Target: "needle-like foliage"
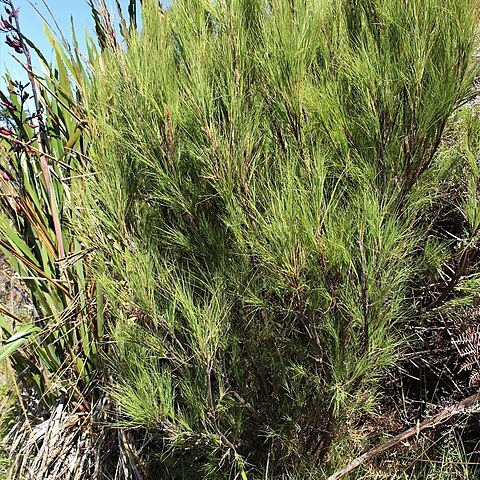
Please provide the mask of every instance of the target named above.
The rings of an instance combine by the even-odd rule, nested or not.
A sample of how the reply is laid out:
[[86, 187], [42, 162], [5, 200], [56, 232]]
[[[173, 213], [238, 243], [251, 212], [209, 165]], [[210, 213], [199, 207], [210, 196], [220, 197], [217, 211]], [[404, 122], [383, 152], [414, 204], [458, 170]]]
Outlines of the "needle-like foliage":
[[[415, 294], [450, 245], [431, 226], [448, 173], [445, 157], [437, 155], [450, 116], [469, 99], [476, 68], [474, 61], [476, 2], [469, 0], [241, 0], [219, 1], [178, 0], [164, 13], [155, 0], [144, 1], [141, 34], [131, 32], [125, 51], [115, 50], [102, 56], [88, 108], [93, 127], [92, 156], [94, 174], [83, 197], [81, 216], [85, 239], [96, 250], [96, 268], [117, 322], [113, 335], [116, 340], [114, 396], [123, 410], [125, 421], [151, 430], [162, 454], [160, 463], [169, 478], [235, 478], [235, 474], [263, 478], [309, 477], [351, 452], [347, 427], [376, 411], [379, 380], [400, 352], [402, 323], [423, 308]], [[478, 233], [478, 210], [471, 206], [471, 239]], [[431, 291], [431, 309], [449, 295]]]

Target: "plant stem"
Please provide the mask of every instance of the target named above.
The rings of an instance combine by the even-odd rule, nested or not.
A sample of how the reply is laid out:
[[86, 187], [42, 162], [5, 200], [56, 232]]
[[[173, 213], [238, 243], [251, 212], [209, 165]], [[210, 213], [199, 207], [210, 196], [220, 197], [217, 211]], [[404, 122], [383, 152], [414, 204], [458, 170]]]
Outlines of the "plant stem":
[[37, 137], [40, 153], [40, 163], [50, 204], [53, 224], [58, 247], [57, 260], [65, 257], [65, 252], [59, 214], [57, 201], [55, 193], [52, 187], [51, 177], [47, 157], [47, 153], [46, 130], [41, 115], [41, 108], [38, 91], [33, 73], [32, 62], [30, 52], [22, 34], [20, 24], [18, 12], [14, 7], [13, 2], [9, 1], [8, 5], [11, 7], [13, 16], [15, 23], [15, 28], [24, 55], [26, 60], [26, 68], [28, 77], [32, 90], [33, 98], [37, 116], [38, 128]]

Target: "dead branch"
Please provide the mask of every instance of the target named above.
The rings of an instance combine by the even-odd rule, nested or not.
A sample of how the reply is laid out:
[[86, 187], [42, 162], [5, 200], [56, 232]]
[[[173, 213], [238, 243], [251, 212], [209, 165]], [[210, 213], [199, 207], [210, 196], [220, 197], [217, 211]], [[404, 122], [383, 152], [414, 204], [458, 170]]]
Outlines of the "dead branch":
[[470, 407], [480, 400], [480, 392], [466, 398], [452, 406], [448, 407], [432, 417], [426, 419], [414, 427], [407, 430], [391, 438], [385, 442], [359, 456], [344, 467], [326, 479], [328, 480], [338, 480], [361, 465], [408, 438], [428, 428], [433, 428], [449, 420], [453, 417], [464, 412]]

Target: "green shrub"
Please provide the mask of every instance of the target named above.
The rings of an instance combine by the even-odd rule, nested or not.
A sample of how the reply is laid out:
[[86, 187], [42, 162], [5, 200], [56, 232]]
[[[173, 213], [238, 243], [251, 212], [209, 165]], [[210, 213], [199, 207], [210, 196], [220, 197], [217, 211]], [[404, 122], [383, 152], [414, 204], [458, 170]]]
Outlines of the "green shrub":
[[[416, 290], [437, 274], [438, 266], [458, 254], [431, 223], [441, 210], [448, 180], [457, 181], [460, 166], [450, 170], [451, 156], [437, 154], [451, 114], [469, 99], [477, 67], [473, 59], [477, 5], [471, 0], [337, 0], [331, 1], [289, 0], [176, 1], [165, 14], [154, 0], [144, 2], [141, 34], [131, 32], [125, 51], [114, 49], [100, 57], [88, 110], [93, 129], [91, 155], [95, 174], [82, 197], [81, 226], [85, 240], [96, 251], [96, 272], [109, 300], [111, 317], [116, 319], [113, 392], [127, 424], [148, 428], [161, 454], [156, 466], [170, 478], [224, 478], [242, 474], [257, 478], [318, 475], [356, 452], [351, 442], [356, 424], [377, 407], [379, 379], [396, 359], [403, 341], [402, 323], [422, 309]], [[468, 214], [463, 223], [466, 238], [476, 238], [480, 217], [475, 207], [476, 189], [470, 188]], [[432, 292], [431, 307], [449, 295]]]

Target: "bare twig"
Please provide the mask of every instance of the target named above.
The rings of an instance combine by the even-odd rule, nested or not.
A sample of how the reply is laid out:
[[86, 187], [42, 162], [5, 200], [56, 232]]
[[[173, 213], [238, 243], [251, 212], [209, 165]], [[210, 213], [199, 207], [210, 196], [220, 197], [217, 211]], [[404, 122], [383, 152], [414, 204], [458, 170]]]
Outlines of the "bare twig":
[[438, 297], [423, 308], [427, 311], [434, 309], [441, 305], [444, 300], [448, 297], [458, 283], [460, 279], [464, 276], [472, 262], [477, 256], [477, 252], [476, 245], [467, 249], [462, 253], [459, 264], [449, 282]]

